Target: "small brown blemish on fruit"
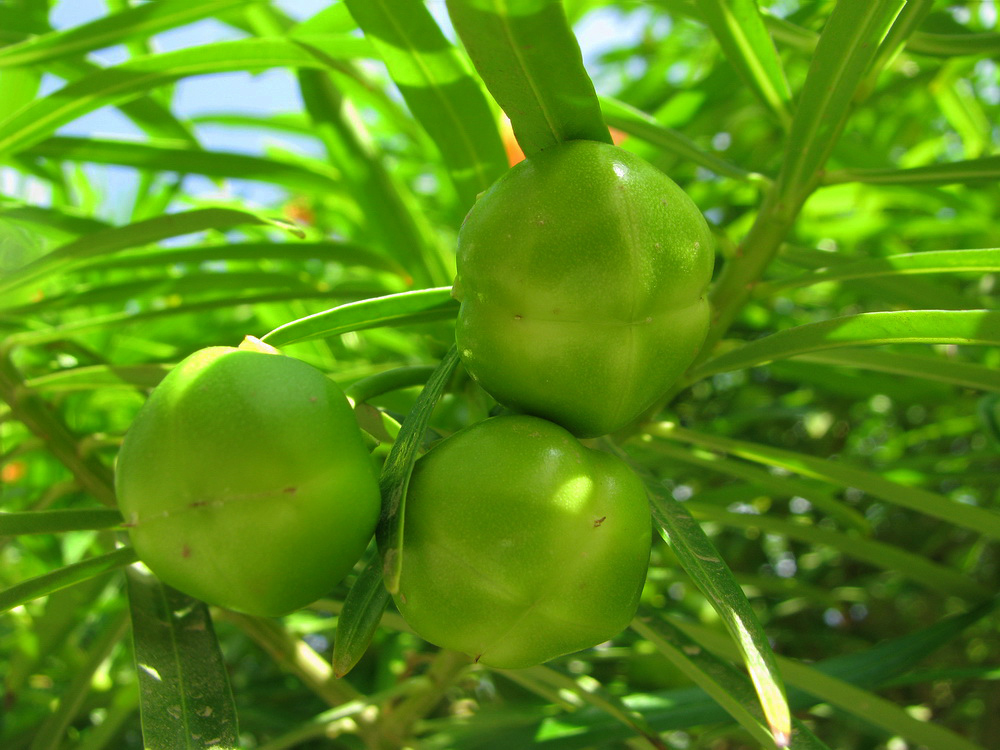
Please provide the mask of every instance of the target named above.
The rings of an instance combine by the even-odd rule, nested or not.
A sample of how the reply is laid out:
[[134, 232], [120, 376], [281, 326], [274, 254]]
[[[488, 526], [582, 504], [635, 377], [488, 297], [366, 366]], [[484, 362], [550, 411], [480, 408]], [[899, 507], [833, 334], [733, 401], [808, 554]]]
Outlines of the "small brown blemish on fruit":
[[701, 245], [700, 241], [695, 241], [694, 246], [695, 250], [700, 249]]
[[283, 489], [283, 492], [287, 494], [294, 494], [297, 492], [297, 488], [295, 487], [290, 486]]
[[606, 519], [606, 515], [602, 517], [597, 519], [595, 519], [594, 524], [593, 524], [595, 528], [600, 527]]
[[558, 315], [560, 312], [561, 311], [557, 308], [556, 308], [552, 310], [552, 312], [554, 315]]
[[206, 500], [198, 500], [190, 503], [189, 506], [191, 508], [197, 508], [207, 506], [210, 502]]
[[519, 314], [515, 314], [514, 316], [514, 320], [518, 320], [516, 321], [522, 320], [522, 316]]
[[314, 403], [318, 401], [318, 397], [316, 396], [311, 396], [308, 400], [312, 403]]
[[187, 544], [183, 544], [181, 552], [182, 558], [190, 558], [191, 554], [190, 548]]

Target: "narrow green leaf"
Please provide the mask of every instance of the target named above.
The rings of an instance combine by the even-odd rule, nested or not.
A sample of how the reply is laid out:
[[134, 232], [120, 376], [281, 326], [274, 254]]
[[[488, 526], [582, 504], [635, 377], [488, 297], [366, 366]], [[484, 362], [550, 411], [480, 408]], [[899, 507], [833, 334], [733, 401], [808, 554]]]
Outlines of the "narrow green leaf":
[[938, 57], [995, 57], [1000, 55], [1000, 34], [992, 32], [946, 34], [920, 32], [913, 33], [907, 45], [907, 50], [914, 53]]
[[644, 447], [669, 458], [735, 477], [758, 488], [766, 490], [779, 497], [791, 498], [797, 496], [807, 500], [815, 507], [829, 517], [866, 535], [870, 533], [870, 524], [863, 514], [836, 498], [827, 490], [806, 482], [785, 476], [777, 476], [743, 462], [738, 462], [718, 454], [692, 450], [662, 442], [652, 442]]
[[391, 76], [411, 111], [438, 147], [458, 190], [461, 206], [468, 207], [474, 203], [477, 194], [487, 189], [507, 168], [507, 159], [494, 116], [477, 82], [470, 74], [463, 59], [445, 37], [422, 0], [346, 0], [348, 8], [385, 63]]
[[138, 559], [132, 547], [125, 547], [115, 551], [90, 558], [23, 581], [0, 592], [0, 613], [5, 612], [15, 607], [59, 590], [90, 579], [115, 569], [131, 564]]
[[156, 386], [169, 371], [169, 366], [160, 364], [144, 364], [140, 365], [96, 365], [58, 370], [26, 380], [25, 384], [29, 389], [40, 392], [51, 391], [65, 392], [69, 391], [117, 388], [133, 390], [137, 388], [150, 389]]
[[344, 298], [371, 297], [385, 290], [369, 287], [349, 290], [345, 287], [332, 290], [318, 288], [305, 292], [301, 287], [291, 291], [270, 292], [228, 293], [223, 296], [208, 299], [184, 300], [174, 306], [156, 307], [140, 312], [125, 311], [75, 320], [50, 327], [16, 332], [0, 342], [0, 352], [19, 346], [35, 346], [89, 331], [107, 330], [116, 326], [192, 314], [209, 310], [231, 308], [241, 305], [253, 305], [277, 302], [296, 302], [305, 299], [322, 299], [328, 301], [332, 298]]
[[91, 530], [111, 528], [123, 523], [121, 515], [116, 509], [96, 508], [94, 509], [65, 509], [40, 511], [0, 512], [0, 537], [27, 534], [47, 534], [78, 530]]
[[736, 165], [731, 164], [710, 153], [705, 151], [683, 134], [662, 125], [653, 117], [625, 103], [613, 98], [602, 96], [600, 101], [607, 124], [641, 139], [666, 151], [707, 169], [716, 174], [749, 182], [764, 182], [768, 179], [756, 173], [749, 172]]
[[514, 134], [524, 153], [529, 156], [544, 148], [570, 140], [585, 139], [611, 143], [611, 138], [603, 119], [594, 86], [583, 66], [581, 51], [559, 0], [448, 0], [447, 5], [451, 19], [477, 70], [494, 98], [510, 119]]
[[425, 384], [435, 368], [429, 366], [411, 366], [395, 368], [377, 373], [367, 378], [357, 381], [345, 389], [345, 395], [355, 403], [362, 403], [385, 393], [404, 388]]
[[[665, 619], [658, 617], [636, 617], [630, 627], [642, 637], [654, 644], [659, 652], [718, 703], [765, 748], [774, 742], [755, 697], [753, 687], [747, 677], [729, 664], [701, 648], [699, 644]], [[830, 750], [794, 718], [794, 727], [790, 736], [777, 743], [779, 747], [788, 747], [792, 750]]]
[[92, 690], [95, 674], [111, 654], [114, 648], [125, 635], [129, 624], [128, 612], [123, 609], [100, 624], [94, 639], [87, 647], [82, 663], [75, 665], [73, 678], [60, 697], [58, 703], [47, 717], [35, 731], [29, 750], [57, 750], [64, 746], [67, 730], [80, 713]]
[[96, 268], [103, 270], [146, 267], [163, 268], [176, 264], [195, 265], [211, 261], [233, 262], [238, 261], [273, 260], [300, 261], [316, 259], [345, 266], [355, 266], [390, 272], [404, 279], [408, 278], [406, 270], [397, 262], [356, 243], [330, 240], [321, 241], [217, 243], [121, 254], [108, 258], [98, 258], [91, 262], [84, 262], [77, 270]]
[[[447, 720], [447, 744], [426, 744], [435, 750], [482, 750], [483, 736], [490, 736], [493, 747], [504, 748], [521, 747], [544, 748], [548, 750], [588, 750], [599, 745], [627, 740], [631, 732], [611, 717], [590, 709], [553, 715], [546, 707], [535, 712], [508, 713], [506, 722], [499, 722], [497, 716], [479, 714], [468, 718], [459, 730], [451, 719], [425, 722], [429, 738]], [[870, 648], [831, 658], [813, 665], [815, 669], [856, 686], [873, 688], [910, 670], [914, 664], [955, 638], [962, 630], [981, 620], [993, 611], [1000, 598], [972, 610], [947, 618], [919, 631], [883, 641]], [[628, 708], [641, 714], [656, 731], [681, 730], [725, 721], [727, 716], [724, 710], [699, 688], [683, 688], [663, 692], [627, 695], [622, 701]], [[707, 628], [693, 629], [690, 624], [684, 624], [684, 630], [703, 643], [715, 645], [723, 643], [730, 650], [714, 649], [737, 658], [731, 639], [711, 630], [712, 642], [705, 635]], [[789, 686], [789, 703], [798, 711], [816, 705], [819, 700], [803, 690]]]
[[668, 423], [647, 425], [647, 432], [654, 436], [688, 443], [736, 455], [764, 465], [779, 467], [801, 475], [829, 482], [837, 486], [855, 488], [893, 504], [910, 509], [967, 529], [992, 539], [1000, 539], [1000, 514], [993, 510], [955, 502], [946, 497], [916, 487], [901, 485], [875, 473], [852, 467], [843, 463], [771, 447], [693, 431]]
[[452, 346], [428, 381], [404, 422], [395, 442], [384, 464], [380, 478], [380, 486], [382, 497], [382, 514], [376, 530], [376, 537], [383, 564], [383, 576], [385, 588], [392, 594], [399, 590], [399, 580], [404, 562], [402, 554], [406, 494], [414, 463], [433, 410], [460, 360], [456, 347]]
[[338, 617], [332, 661], [334, 675], [339, 678], [351, 671], [361, 658], [371, 642], [391, 597], [382, 580], [382, 560], [376, 554], [352, 586], [345, 599], [343, 607]]
[[82, 215], [71, 209], [60, 207], [44, 207], [13, 203], [0, 206], [0, 221], [8, 221], [13, 223], [30, 225], [34, 233], [63, 240], [70, 236], [77, 236], [102, 230], [111, 227], [108, 223], [92, 217]]
[[1000, 392], [1000, 380], [996, 368], [948, 359], [944, 357], [916, 355], [865, 349], [840, 349], [815, 352], [795, 357], [795, 361], [801, 361], [865, 369], [874, 371], [901, 375], [987, 391]]
[[[791, 659], [778, 657], [778, 662], [789, 683], [814, 696], [816, 700], [830, 704], [852, 715], [883, 729], [891, 734], [900, 736], [919, 746], [952, 750], [985, 750], [979, 746], [945, 727], [914, 718], [902, 707], [869, 691], [853, 685], [848, 681], [831, 675]], [[722, 654], [729, 654], [734, 650], [725, 638], [706, 627], [678, 622], [679, 627], [705, 645]]]
[[806, 80], [800, 93], [790, 132], [785, 144], [784, 159], [778, 181], [779, 193], [800, 201], [808, 194], [837, 142], [850, 114], [852, 100], [877, 53], [880, 44], [906, 0], [873, 0], [861, 3], [837, 3], [826, 23], [816, 48]]
[[295, 231], [292, 225], [245, 211], [223, 208], [208, 208], [157, 217], [121, 227], [117, 227], [94, 232], [62, 246], [0, 280], [0, 292], [5, 292], [36, 282], [56, 273], [65, 273], [80, 266], [85, 260], [169, 238], [212, 229], [226, 229], [243, 224], [252, 224], [278, 227], [287, 231]]
[[786, 329], [749, 343], [707, 361], [690, 375], [692, 381], [730, 370], [740, 369], [812, 352], [861, 344], [872, 345], [901, 343], [979, 344], [1000, 346], [1000, 311], [975, 310], [947, 311], [935, 310], [908, 310], [857, 314]]
[[961, 573], [932, 561], [919, 554], [915, 554], [891, 545], [854, 534], [848, 535], [815, 525], [795, 522], [766, 515], [727, 512], [716, 507], [695, 501], [687, 501], [686, 505], [696, 518], [734, 528], [757, 529], [768, 534], [807, 542], [812, 545], [826, 546], [839, 551], [846, 556], [899, 575], [929, 589], [937, 591], [947, 596], [959, 596], [974, 602], [981, 601], [989, 597], [991, 592]]
[[791, 119], [788, 108], [791, 98], [791, 93], [779, 58], [758, 10], [756, 0], [703, 0], [699, 5], [699, 10], [728, 59], [742, 79], [747, 83], [757, 96], [777, 117], [779, 122], [786, 128], [790, 123]]
[[348, 332], [391, 325], [405, 325], [454, 317], [458, 310], [458, 302], [451, 297], [451, 287], [434, 288], [396, 294], [350, 303], [287, 323], [264, 335], [261, 339], [274, 346], [279, 346], [338, 335]]
[[738, 646], [742, 658], [748, 669], [767, 721], [771, 735], [779, 746], [786, 746], [791, 733], [791, 718], [786, 700], [783, 682], [767, 638], [750, 604], [732, 573], [700, 526], [679, 502], [661, 493], [651, 492], [651, 505], [654, 518], [664, 537], [670, 544], [685, 570], [716, 610]]
[[16, 306], [6, 309], [12, 314], [32, 315], [77, 308], [123, 303], [129, 300], [185, 299], [229, 292], [234, 294], [272, 289], [298, 293], [305, 297], [311, 293], [330, 292], [329, 286], [323, 282], [293, 274], [261, 271], [249, 272], [228, 271], [224, 273], [195, 271], [191, 273], [175, 276], [165, 276], [92, 286], [72, 287], [62, 294], [53, 294], [23, 306]]
[[183, 142], [169, 141], [130, 142], [89, 138], [55, 136], [42, 141], [21, 153], [28, 157], [42, 157], [57, 160], [119, 165], [155, 171], [198, 174], [216, 178], [243, 179], [271, 183], [308, 194], [324, 194], [341, 192], [342, 188], [337, 171], [316, 160], [307, 164], [284, 161], [275, 157], [260, 157], [243, 154], [201, 150]]
[[917, 274], [955, 273], [968, 272], [978, 273], [1000, 271], [1000, 248], [930, 251], [915, 253], [909, 253], [845, 263], [829, 268], [822, 268], [803, 275], [761, 283], [754, 290], [754, 297], [765, 297], [788, 289], [805, 287], [824, 282], [850, 280], [883, 276], [905, 276]]
[[300, 70], [298, 74], [299, 87], [306, 110], [332, 162], [337, 164], [343, 175], [344, 188], [348, 190], [363, 218], [362, 232], [378, 240], [382, 250], [405, 266], [419, 287], [438, 286], [450, 282], [454, 275], [453, 261], [450, 248], [446, 251], [424, 216], [408, 185], [391, 171], [381, 153], [374, 147], [372, 136], [332, 77], [324, 71]]
[[247, 5], [246, 0], [208, 0], [194, 4], [186, 0], [159, 0], [158, 2], [137, 6], [64, 30], [50, 32], [0, 49], [0, 67], [34, 65], [69, 56], [87, 53], [133, 39], [142, 38], [205, 18], [228, 9]]
[[132, 619], [135, 663], [139, 680], [140, 706], [144, 747], [183, 750], [237, 750], [240, 746], [236, 711], [226, 670], [206, 605], [162, 584], [150, 575], [131, 567], [127, 575], [129, 601]]
[[86, 76], [16, 111], [0, 122], [0, 156], [24, 150], [52, 134], [56, 129], [82, 115], [106, 105], [118, 103], [154, 88], [186, 77], [233, 71], [258, 71], [276, 67], [311, 68], [329, 68], [334, 61], [328, 54], [317, 55], [309, 42], [320, 41], [338, 52], [338, 59], [350, 59], [370, 55], [370, 49], [366, 41], [345, 34], [334, 39], [245, 39], [216, 43], [137, 59]]
[[556, 666], [544, 664], [517, 670], [494, 670], [517, 682], [521, 678], [537, 679], [537, 684], [548, 686], [552, 689], [557, 702], [565, 701], [567, 696], [576, 696], [576, 701], [590, 706], [611, 717], [646, 740], [650, 746], [659, 750], [668, 750], [668, 746], [659, 737], [646, 722], [639, 713], [626, 706], [619, 697], [606, 690], [599, 681], [589, 675], [575, 676], [567, 670]]
[[879, 185], [935, 186], [957, 184], [996, 183], [1000, 178], [1000, 156], [988, 156], [975, 159], [903, 169], [846, 169], [829, 171], [823, 178], [823, 184], [830, 185], [854, 182], [866, 184]]

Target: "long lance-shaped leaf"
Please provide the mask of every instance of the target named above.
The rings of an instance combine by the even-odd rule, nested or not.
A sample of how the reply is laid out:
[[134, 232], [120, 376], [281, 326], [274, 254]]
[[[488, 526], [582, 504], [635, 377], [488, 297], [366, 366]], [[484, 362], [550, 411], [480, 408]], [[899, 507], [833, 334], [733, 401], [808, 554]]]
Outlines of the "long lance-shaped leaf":
[[405, 279], [409, 278], [404, 268], [397, 262], [356, 243], [329, 240], [322, 241], [219, 243], [188, 246], [181, 248], [160, 248], [150, 251], [131, 253], [96, 259], [81, 266], [77, 270], [96, 268], [103, 270], [150, 267], [165, 268], [173, 264], [189, 264], [194, 265], [208, 261], [294, 260], [301, 261], [312, 259], [349, 266], [357, 266], [391, 272]]
[[839, 349], [814, 352], [796, 357], [794, 361], [799, 361], [858, 368], [874, 371], [901, 375], [986, 391], [1000, 392], [1000, 381], [996, 368], [948, 359], [938, 356], [914, 355], [868, 349]]
[[704, 150], [682, 133], [665, 127], [649, 114], [611, 97], [601, 96], [600, 101], [605, 118], [609, 125], [648, 142], [664, 150], [705, 168], [719, 175], [754, 183], [767, 182], [767, 178], [757, 173], [749, 172], [738, 166], [725, 161], [717, 156]]
[[744, 483], [763, 489], [780, 497], [802, 497], [830, 518], [850, 529], [856, 530], [867, 536], [871, 530], [870, 523], [861, 513], [834, 497], [833, 493], [814, 484], [784, 476], [777, 476], [746, 463], [734, 461], [717, 454], [691, 450], [661, 442], [654, 442], [644, 446], [662, 456], [737, 478]]
[[625, 706], [621, 699], [609, 691], [596, 679], [588, 675], [577, 676], [558, 666], [541, 664], [537, 666], [514, 670], [494, 670], [516, 682], [534, 687], [536, 692], [547, 697], [551, 695], [560, 703], [572, 698], [571, 706], [576, 702], [587, 704], [620, 722], [645, 740], [651, 746], [657, 750], [668, 750], [668, 746], [646, 723], [641, 715]]
[[800, 326], [775, 333], [709, 360], [691, 374], [691, 379], [696, 380], [721, 372], [745, 368], [813, 352], [851, 346], [908, 343], [971, 344], [1000, 346], [1000, 311], [972, 310], [909, 310], [857, 314]]
[[742, 658], [748, 669], [775, 743], [780, 747], [787, 746], [791, 733], [791, 717], [786, 700], [783, 682], [765, 633], [746, 597], [732, 573], [700, 526], [679, 502], [661, 493], [651, 493], [651, 503], [654, 519], [688, 574], [720, 616], [739, 648]]
[[0, 221], [6, 220], [20, 224], [30, 225], [33, 233], [55, 237], [62, 240], [67, 239], [66, 235], [77, 236], [108, 228], [112, 225], [99, 219], [74, 213], [73, 209], [33, 206], [16, 203], [11, 203], [0, 206]]
[[752, 290], [783, 243], [803, 204], [813, 190], [849, 118], [853, 99], [876, 54], [882, 39], [906, 0], [873, 0], [865, 3], [845, 2], [836, 4], [826, 24], [804, 84], [785, 146], [781, 169], [773, 188], [767, 193], [753, 225], [741, 245], [741, 251], [726, 264], [710, 295], [714, 316], [696, 366], [715, 353], [716, 346], [744, 308]]
[[839, 264], [834, 267], [816, 270], [803, 275], [761, 283], [754, 289], [754, 296], [760, 298], [788, 289], [805, 287], [824, 282], [852, 280], [882, 276], [904, 276], [920, 274], [956, 273], [966, 272], [979, 273], [1000, 271], [1000, 248], [985, 248], [981, 249], [932, 251], [908, 253]]
[[[429, 734], [447, 721], [447, 744], [427, 744], [437, 750], [482, 750], [484, 736], [489, 736], [491, 747], [529, 747], [550, 750], [584, 750], [628, 739], [631, 732], [611, 717], [591, 709], [553, 715], [547, 706], [532, 712], [520, 712], [502, 723], [494, 715], [470, 717], [459, 732], [451, 719], [425, 722]], [[995, 601], [966, 612], [940, 621], [922, 630], [884, 641], [868, 649], [831, 658], [813, 665], [816, 670], [861, 688], [874, 688], [912, 669], [913, 664], [955, 638], [962, 630], [983, 619], [997, 607]], [[642, 693], [625, 696], [622, 702], [629, 708], [639, 712], [654, 729], [661, 732], [722, 722], [728, 719], [725, 711], [699, 688], [685, 688], [653, 693]], [[797, 710], [807, 709], [818, 702], [814, 696], [792, 686], [788, 690], [790, 704]], [[705, 643], [702, 628], [695, 636]], [[725, 639], [724, 635], [711, 631], [717, 638]]]
[[524, 153], [529, 156], [540, 150], [565, 141], [579, 139], [611, 142], [610, 134], [604, 122], [594, 87], [583, 65], [581, 51], [559, 0], [448, 0], [447, 5], [451, 19], [477, 70], [494, 98], [510, 119], [514, 134]]
[[[1000, 54], [1000, 34], [992, 32], [971, 32], [950, 34], [914, 31], [906, 41], [907, 52], [936, 57], [992, 57]], [[762, 10], [762, 15], [766, 25], [775, 39], [797, 50], [810, 54], [814, 53], [818, 42], [819, 35], [810, 30]]]
[[89, 390], [113, 388], [134, 390], [138, 388], [150, 389], [156, 386], [170, 370], [169, 366], [160, 364], [142, 364], [138, 365], [95, 365], [59, 370], [25, 380], [26, 387], [37, 392]]
[[[137, 59], [91, 74], [23, 107], [0, 122], [0, 156], [21, 151], [49, 136], [61, 126], [89, 112], [109, 104], [116, 104], [152, 88], [192, 76], [235, 71], [259, 71], [276, 67], [311, 68], [330, 68], [333, 60], [329, 52], [317, 54], [311, 38], [285, 39], [245, 39], [211, 44]], [[323, 48], [336, 50], [338, 59], [351, 59], [372, 54], [365, 40], [343, 34], [333, 39], [322, 37]]]
[[36, 65], [69, 56], [87, 53], [127, 41], [148, 36], [205, 18], [228, 9], [247, 5], [246, 0], [210, 0], [193, 4], [187, 0], [160, 0], [159, 2], [142, 5], [64, 30], [47, 33], [0, 49], [0, 68], [15, 66]]
[[376, 554], [352, 586], [345, 600], [337, 621], [332, 663], [334, 674], [337, 678], [343, 677], [357, 664], [369, 646], [391, 597], [383, 583], [383, 565], [380, 557]]
[[[792, 659], [779, 657], [778, 661], [789, 683], [823, 701], [895, 735], [899, 735], [919, 746], [952, 750], [985, 750], [980, 746], [942, 726], [914, 718], [903, 708], [893, 702], [853, 685], [849, 681], [831, 675]], [[678, 627], [708, 647], [726, 656], [733, 652], [731, 644], [710, 629], [684, 622], [677, 622]], [[996, 600], [983, 604], [979, 611], [988, 611], [996, 607]]]
[[74, 666], [74, 674], [72, 680], [60, 696], [58, 703], [34, 732], [34, 736], [28, 750], [57, 750], [63, 746], [67, 730], [79, 714], [91, 692], [95, 674], [127, 632], [129, 621], [128, 612], [123, 608], [99, 625], [97, 633], [92, 642], [88, 644], [83, 660]]
[[343, 191], [337, 171], [321, 162], [297, 163], [270, 156], [262, 157], [236, 153], [204, 150], [174, 141], [166, 142], [134, 142], [87, 138], [54, 136], [38, 143], [22, 152], [22, 156], [134, 167], [138, 169], [204, 175], [208, 177], [251, 180], [275, 184], [305, 193], [328, 194]]
[[778, 55], [758, 10], [756, 0], [704, 0], [698, 4], [700, 11], [730, 63], [763, 103], [773, 112], [785, 128], [790, 124], [791, 118], [788, 108], [791, 98], [791, 93]]
[[397, 593], [404, 561], [403, 556], [404, 524], [406, 495], [414, 463], [433, 410], [459, 362], [457, 347], [452, 346], [428, 381], [406, 419], [384, 464], [380, 478], [380, 487], [382, 498], [382, 513], [376, 531], [376, 538], [383, 563], [383, 577], [385, 588], [391, 593]]
[[451, 297], [451, 287], [439, 287], [428, 289], [401, 293], [350, 303], [287, 323], [260, 338], [275, 347], [338, 335], [348, 332], [392, 325], [403, 325], [445, 319], [456, 316], [458, 311], [458, 302]]
[[693, 431], [665, 422], [646, 426], [647, 433], [658, 437], [689, 443], [739, 456], [763, 465], [779, 467], [804, 476], [820, 479], [841, 487], [857, 489], [896, 505], [907, 508], [967, 529], [993, 539], [1000, 539], [1000, 514], [993, 510], [955, 502], [944, 496], [916, 487], [906, 486], [884, 478], [878, 474], [830, 460], [753, 443]]
[[294, 227], [279, 221], [244, 211], [225, 208], [209, 208], [162, 216], [128, 225], [97, 231], [60, 247], [0, 280], [0, 293], [19, 288], [57, 273], [64, 273], [74, 269], [87, 260], [128, 248], [140, 246], [161, 240], [211, 229], [226, 229], [243, 224], [269, 225], [295, 232]]
[[17, 606], [135, 562], [137, 557], [133, 549], [128, 546], [114, 551], [86, 559], [80, 562], [61, 567], [49, 572], [23, 581], [0, 592], [0, 613], [5, 612]]
[[139, 681], [140, 707], [144, 747], [183, 750], [236, 750], [240, 747], [236, 711], [226, 670], [206, 605], [165, 586], [151, 576], [133, 568], [128, 571], [128, 594], [132, 620], [136, 670]]
[[992, 32], [948, 34], [919, 32], [913, 34], [907, 44], [908, 51], [929, 56], [948, 57], [966, 57], [971, 56], [991, 58], [1000, 55], [1000, 34]]
[[831, 171], [824, 176], [823, 184], [829, 185], [855, 182], [867, 184], [881, 185], [936, 186], [955, 184], [995, 183], [1000, 179], [1000, 156], [989, 156], [975, 159], [903, 169], [847, 169]]
[[0, 537], [25, 534], [54, 533], [76, 530], [93, 530], [111, 528], [121, 524], [123, 519], [117, 510], [105, 508], [93, 509], [65, 509], [40, 511], [0, 512]]
[[[753, 687], [749, 680], [733, 666], [701, 648], [699, 644], [669, 622], [660, 618], [646, 618], [636, 617], [630, 627], [638, 634], [655, 645], [658, 651], [691, 680], [711, 696], [765, 748], [771, 744], [772, 738], [755, 699]], [[793, 719], [795, 725], [786, 745], [792, 750], [830, 750], [821, 742], [799, 722]]]
[[351, 13], [384, 61], [392, 78], [413, 114], [439, 148], [458, 191], [461, 205], [467, 207], [474, 203], [477, 194], [487, 189], [507, 167], [507, 160], [494, 117], [479, 85], [467, 69], [467, 65], [444, 35], [422, 0], [346, 0]]
[[730, 512], [695, 501], [686, 501], [695, 518], [734, 528], [756, 529], [764, 533], [807, 542], [811, 545], [827, 546], [839, 551], [844, 555], [905, 577], [926, 588], [937, 591], [947, 596], [959, 596], [974, 602], [982, 601], [990, 596], [990, 591], [961, 573], [926, 558], [891, 545], [862, 537], [835, 532], [817, 525], [808, 525], [763, 515]]
[[785, 148], [785, 154], [778, 182], [779, 193], [795, 201], [805, 199], [826, 162], [847, 122], [855, 92], [876, 56], [879, 46], [906, 0], [875, 0], [862, 3], [837, 3], [822, 33], [801, 93]]
[[221, 297], [191, 301], [185, 299], [176, 305], [150, 309], [136, 313], [129, 310], [77, 320], [47, 328], [17, 332], [0, 341], [0, 353], [21, 346], [35, 346], [54, 341], [64, 340], [71, 336], [90, 331], [107, 330], [116, 326], [197, 313], [209, 310], [231, 308], [241, 305], [254, 305], [278, 302], [291, 302], [307, 299], [323, 299], [328, 301], [332, 297], [355, 299], [359, 297], [371, 297], [385, 290], [370, 288], [349, 290], [339, 287], [335, 290], [299, 288], [292, 291], [235, 293], [231, 292]]

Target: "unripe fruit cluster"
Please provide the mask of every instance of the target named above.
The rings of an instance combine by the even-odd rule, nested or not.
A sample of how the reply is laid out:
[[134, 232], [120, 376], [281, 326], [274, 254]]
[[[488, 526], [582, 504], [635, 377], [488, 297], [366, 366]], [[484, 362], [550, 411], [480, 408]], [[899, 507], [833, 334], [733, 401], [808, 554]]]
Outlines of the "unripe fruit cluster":
[[[711, 235], [696, 207], [676, 185], [645, 161], [611, 145], [580, 141], [549, 149], [512, 168], [472, 208], [460, 232], [455, 293], [462, 303], [455, 337], [466, 369], [498, 402], [521, 414], [488, 419], [439, 442], [414, 468], [406, 501], [398, 608], [415, 631], [433, 643], [467, 652], [489, 666], [521, 668], [605, 641], [627, 626], [638, 604], [649, 556], [651, 531], [644, 485], [621, 459], [583, 446], [577, 438], [607, 434], [629, 425], [656, 403], [693, 359], [705, 336], [709, 316], [704, 294], [712, 269]], [[213, 346], [181, 362], [152, 394], [124, 440], [116, 473], [118, 499], [138, 556], [164, 581], [208, 602], [256, 615], [283, 615], [324, 595], [353, 567], [373, 535], [380, 501], [375, 471], [344, 393], [319, 371], [258, 343], [237, 349]]]

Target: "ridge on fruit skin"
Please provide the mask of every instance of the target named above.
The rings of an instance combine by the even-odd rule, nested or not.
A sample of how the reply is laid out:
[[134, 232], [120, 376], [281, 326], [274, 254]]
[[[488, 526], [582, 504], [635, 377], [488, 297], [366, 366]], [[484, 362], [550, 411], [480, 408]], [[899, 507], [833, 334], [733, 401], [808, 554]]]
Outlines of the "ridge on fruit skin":
[[601, 643], [620, 633], [633, 618], [645, 578], [651, 543], [651, 525], [645, 486], [625, 463], [613, 455], [587, 448], [560, 426], [536, 417], [519, 415], [488, 418], [441, 441], [415, 464], [406, 500], [400, 585], [394, 601], [406, 621], [421, 637], [439, 646], [462, 651], [485, 664], [500, 668], [523, 668]]
[[705, 295], [714, 264], [713, 239], [699, 209], [672, 180], [636, 155], [609, 144], [590, 141], [573, 141], [542, 151], [512, 168], [479, 198], [460, 229], [454, 295], [461, 303], [455, 338], [468, 373], [499, 402], [511, 409], [553, 420], [580, 437], [594, 437], [622, 429], [653, 405], [693, 361], [708, 331], [709, 309]]
[[341, 390], [318, 369], [260, 343], [240, 347], [212, 347], [198, 351], [179, 363], [151, 394], [126, 435], [117, 462], [115, 480], [117, 499], [138, 557], [164, 582], [203, 601], [254, 615], [276, 616], [298, 609], [328, 593], [354, 566], [372, 537], [380, 506], [376, 472], [350, 407]]

